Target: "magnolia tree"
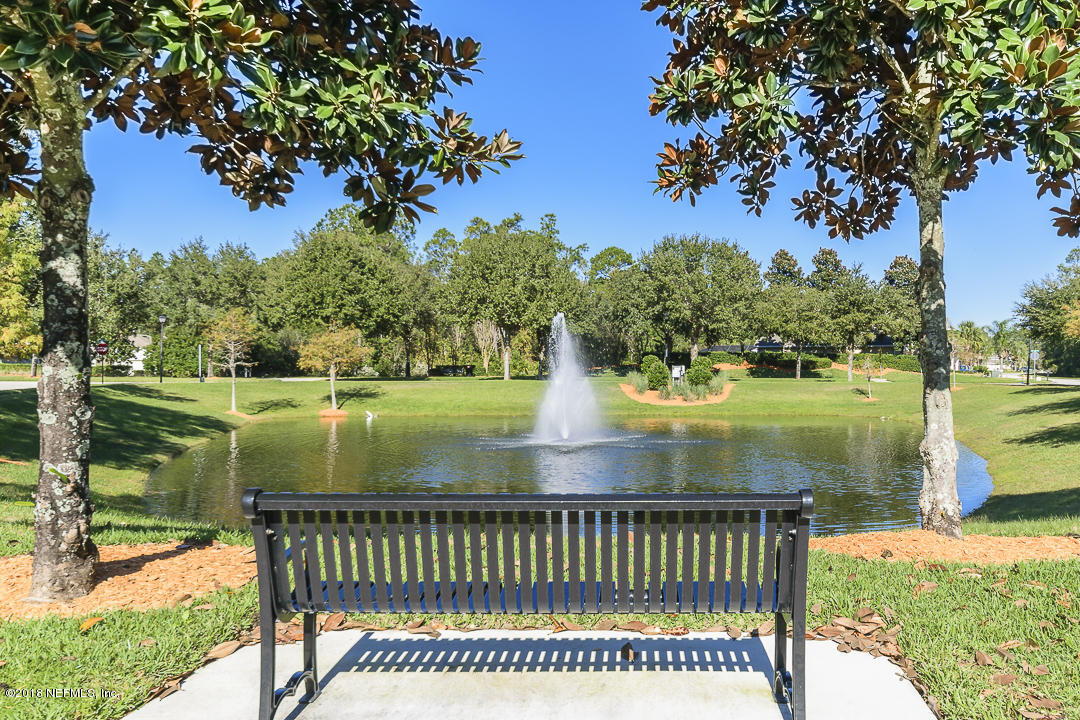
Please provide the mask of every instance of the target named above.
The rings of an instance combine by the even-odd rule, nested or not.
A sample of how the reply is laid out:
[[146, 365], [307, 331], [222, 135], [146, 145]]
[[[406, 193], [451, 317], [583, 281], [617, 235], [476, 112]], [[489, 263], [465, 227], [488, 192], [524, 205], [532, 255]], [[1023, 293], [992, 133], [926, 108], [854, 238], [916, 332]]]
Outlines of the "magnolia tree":
[[419, 10], [411, 0], [260, 2], [252, 0], [67, 0], [21, 0], [0, 6], [0, 194], [34, 197], [42, 223], [43, 373], [38, 389], [41, 458], [35, 517], [36, 538], [31, 597], [42, 600], [70, 599], [88, 592], [98, 552], [90, 538], [89, 453], [93, 410], [89, 395], [86, 298], [87, 221], [94, 185], [84, 162], [84, 136], [95, 122], [112, 122], [122, 130], [133, 124], [158, 138], [171, 133], [198, 139], [189, 147], [206, 171], [254, 208], [283, 204], [302, 163], [315, 164], [325, 173], [343, 172], [345, 193], [364, 206], [365, 219], [381, 230], [390, 227], [397, 213], [415, 220], [433, 186], [422, 182], [425, 175], [458, 183], [517, 158], [518, 144], [503, 131], [491, 139], [476, 134], [465, 114], [434, 107], [453, 85], [467, 82], [478, 61], [479, 45], [470, 38], [454, 40], [419, 22]]
[[373, 349], [363, 345], [360, 333], [354, 328], [330, 329], [312, 336], [300, 348], [299, 365], [301, 369], [320, 373], [327, 372], [329, 377], [331, 410], [338, 411], [338, 406], [335, 385], [338, 373], [343, 369], [354, 369], [367, 360], [373, 353]]
[[666, 71], [657, 81], [650, 111], [665, 114], [670, 123], [697, 127], [693, 138], [665, 145], [658, 164], [658, 188], [675, 199], [696, 197], [727, 174], [750, 211], [760, 214], [775, 186], [775, 175], [798, 159], [809, 171], [809, 184], [793, 201], [798, 218], [812, 227], [823, 222], [832, 237], [860, 238], [891, 226], [903, 195], [913, 195], [918, 211], [920, 262], [918, 285], [924, 417], [924, 480], [920, 501], [923, 526], [949, 536], [961, 536], [956, 479], [957, 456], [948, 376], [949, 347], [946, 321], [942, 205], [948, 193], [969, 189], [982, 165], [1023, 153], [1040, 195], [1068, 196], [1069, 202], [1053, 209], [1060, 235], [1080, 234], [1080, 13], [1074, 0], [785, 0], [645, 0], [644, 10], [662, 10], [658, 22], [676, 36]]

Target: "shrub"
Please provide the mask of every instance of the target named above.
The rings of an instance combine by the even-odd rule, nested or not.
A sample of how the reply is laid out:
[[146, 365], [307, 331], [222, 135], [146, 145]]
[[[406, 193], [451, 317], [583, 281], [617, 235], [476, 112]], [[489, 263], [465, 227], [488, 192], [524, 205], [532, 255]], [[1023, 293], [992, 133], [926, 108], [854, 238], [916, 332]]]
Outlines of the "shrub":
[[728, 374], [724, 371], [720, 371], [712, 377], [707, 387], [708, 393], [711, 394], [718, 394], [721, 392], [728, 381]]
[[647, 355], [642, 359], [641, 366], [641, 370], [647, 378], [649, 388], [655, 390], [659, 390], [670, 385], [670, 373], [666, 365], [656, 355]]
[[989, 373], [989, 368], [985, 365], [976, 365], [972, 367], [972, 373], [985, 374]]
[[703, 356], [698, 356], [692, 363], [684, 378], [686, 383], [691, 386], [707, 386], [712, 378], [711, 361], [707, 358]]
[[642, 394], [649, 389], [649, 382], [646, 376], [639, 372], [634, 371], [627, 374], [627, 381], [633, 388], [636, 393]]
[[664, 385], [660, 387], [658, 392], [661, 399], [666, 400], [671, 399], [673, 393], [671, 385]]
[[736, 354], [724, 351], [720, 351], [709, 354], [708, 358], [711, 365], [720, 363], [739, 364], [743, 363], [743, 357]]

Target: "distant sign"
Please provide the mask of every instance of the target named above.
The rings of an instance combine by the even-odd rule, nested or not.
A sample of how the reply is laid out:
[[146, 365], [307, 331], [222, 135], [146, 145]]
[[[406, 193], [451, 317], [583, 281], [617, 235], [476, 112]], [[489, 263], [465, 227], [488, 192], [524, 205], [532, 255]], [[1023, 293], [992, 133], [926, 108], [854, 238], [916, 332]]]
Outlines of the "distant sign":
[[152, 340], [151, 336], [143, 334], [136, 334], [128, 338], [136, 348], [144, 348], [149, 346], [152, 344]]
[[103, 356], [107, 354], [109, 347], [107, 342], [103, 341], [99, 341], [94, 347], [95, 352], [99, 355]]

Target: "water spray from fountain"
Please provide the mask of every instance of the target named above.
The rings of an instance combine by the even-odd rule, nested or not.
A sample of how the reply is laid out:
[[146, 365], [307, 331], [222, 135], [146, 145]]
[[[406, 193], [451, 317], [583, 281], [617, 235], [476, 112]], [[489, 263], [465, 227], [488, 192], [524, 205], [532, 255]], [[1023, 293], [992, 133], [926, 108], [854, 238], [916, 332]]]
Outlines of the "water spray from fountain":
[[580, 359], [576, 339], [569, 331], [564, 314], [560, 312], [552, 320], [548, 346], [550, 373], [549, 384], [539, 411], [534, 431], [534, 438], [544, 442], [580, 442], [598, 439], [601, 434], [601, 424], [596, 400]]

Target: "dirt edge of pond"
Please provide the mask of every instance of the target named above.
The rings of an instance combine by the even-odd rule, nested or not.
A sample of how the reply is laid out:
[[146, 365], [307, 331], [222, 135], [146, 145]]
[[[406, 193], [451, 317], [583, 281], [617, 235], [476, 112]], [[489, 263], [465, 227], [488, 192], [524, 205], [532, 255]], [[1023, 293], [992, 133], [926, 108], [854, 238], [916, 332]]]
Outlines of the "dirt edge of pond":
[[704, 400], [685, 401], [682, 397], [666, 399], [661, 398], [658, 391], [649, 390], [641, 394], [637, 393], [631, 384], [620, 384], [619, 387], [626, 396], [635, 401], [640, 403], [661, 406], [691, 406], [717, 404], [726, 401], [734, 388], [735, 383], [726, 383], [719, 394], [713, 395]]

